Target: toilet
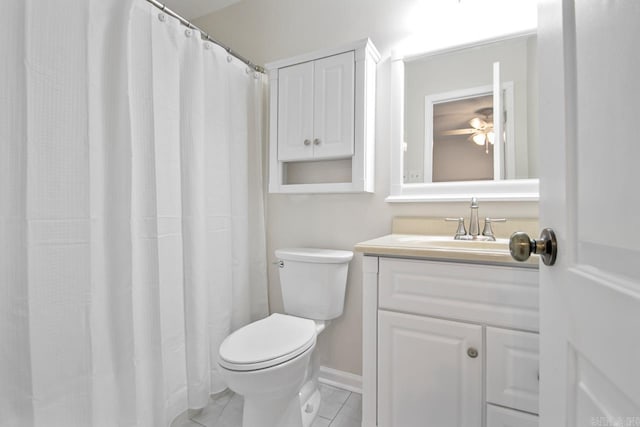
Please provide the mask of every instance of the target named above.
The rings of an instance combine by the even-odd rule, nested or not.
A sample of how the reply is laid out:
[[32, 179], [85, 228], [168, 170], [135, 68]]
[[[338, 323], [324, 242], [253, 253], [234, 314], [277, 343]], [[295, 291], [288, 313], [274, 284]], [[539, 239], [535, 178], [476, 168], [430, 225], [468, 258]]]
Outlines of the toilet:
[[285, 314], [276, 313], [238, 329], [226, 338], [220, 346], [218, 362], [222, 376], [231, 390], [244, 397], [243, 427], [309, 427], [316, 417], [320, 403], [320, 393], [318, 389], [319, 359], [314, 351], [317, 337], [325, 328], [330, 320], [338, 317], [343, 313], [348, 265], [353, 256], [351, 251], [309, 248], [276, 249], [275, 255], [279, 262], [279, 273]]

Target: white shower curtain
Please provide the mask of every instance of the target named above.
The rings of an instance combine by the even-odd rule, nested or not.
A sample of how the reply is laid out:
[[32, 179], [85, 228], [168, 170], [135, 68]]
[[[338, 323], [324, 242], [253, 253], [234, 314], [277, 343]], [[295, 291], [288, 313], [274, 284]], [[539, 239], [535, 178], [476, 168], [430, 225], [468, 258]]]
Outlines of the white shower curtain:
[[0, 290], [0, 427], [165, 426], [184, 409], [204, 407], [210, 393], [225, 389], [216, 369], [218, 345], [230, 331], [267, 314], [265, 239], [261, 175], [261, 158], [263, 77], [143, 0], [8, 0], [0, 14]]

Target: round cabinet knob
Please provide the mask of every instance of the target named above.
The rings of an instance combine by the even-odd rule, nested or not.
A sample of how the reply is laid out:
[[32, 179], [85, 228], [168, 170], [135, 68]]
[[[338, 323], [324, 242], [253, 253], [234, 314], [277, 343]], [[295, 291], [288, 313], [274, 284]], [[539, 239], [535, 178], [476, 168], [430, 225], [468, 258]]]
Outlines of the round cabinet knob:
[[478, 356], [478, 351], [476, 348], [470, 347], [467, 351], [467, 355], [471, 358], [477, 358]]
[[321, 144], [321, 140], [317, 138], [315, 139], [314, 140], [314, 145], [319, 145]]
[[305, 139], [304, 141], [304, 145], [307, 146], [308, 146], [312, 143], [311, 142], [309, 139]]
[[546, 228], [541, 231], [540, 239], [536, 240], [531, 239], [525, 232], [516, 232], [511, 235], [509, 245], [511, 256], [518, 261], [526, 261], [532, 253], [540, 255], [544, 264], [550, 266], [554, 264], [557, 256], [557, 240], [554, 231], [550, 228]]

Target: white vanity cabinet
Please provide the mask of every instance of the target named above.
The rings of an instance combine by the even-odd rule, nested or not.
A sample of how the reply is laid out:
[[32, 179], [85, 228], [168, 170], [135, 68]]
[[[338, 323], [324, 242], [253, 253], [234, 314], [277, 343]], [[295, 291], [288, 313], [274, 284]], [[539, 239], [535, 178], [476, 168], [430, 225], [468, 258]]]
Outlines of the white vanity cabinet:
[[363, 427], [413, 427], [429, 425], [441, 427], [537, 427], [538, 356], [538, 270], [533, 268], [414, 259], [366, 255], [363, 260], [364, 273], [363, 294]]
[[327, 49], [267, 64], [270, 85], [269, 192], [277, 193], [373, 192], [374, 175], [375, 85], [376, 65], [379, 60], [379, 54], [369, 39], [365, 39], [339, 48]]

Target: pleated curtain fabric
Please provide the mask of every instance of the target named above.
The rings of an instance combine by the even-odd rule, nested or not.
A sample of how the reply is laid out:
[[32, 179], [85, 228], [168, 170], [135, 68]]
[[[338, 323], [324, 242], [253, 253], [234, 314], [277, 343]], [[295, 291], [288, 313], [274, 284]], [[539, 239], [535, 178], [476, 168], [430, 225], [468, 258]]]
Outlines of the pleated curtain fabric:
[[143, 0], [60, 0], [53, 2], [33, 0], [4, 1], [0, 21], [0, 285], [0, 427], [167, 426], [182, 410], [206, 406], [209, 394], [226, 388], [217, 370], [218, 346], [231, 331], [267, 315], [266, 253], [261, 159], [264, 79], [224, 51]]

